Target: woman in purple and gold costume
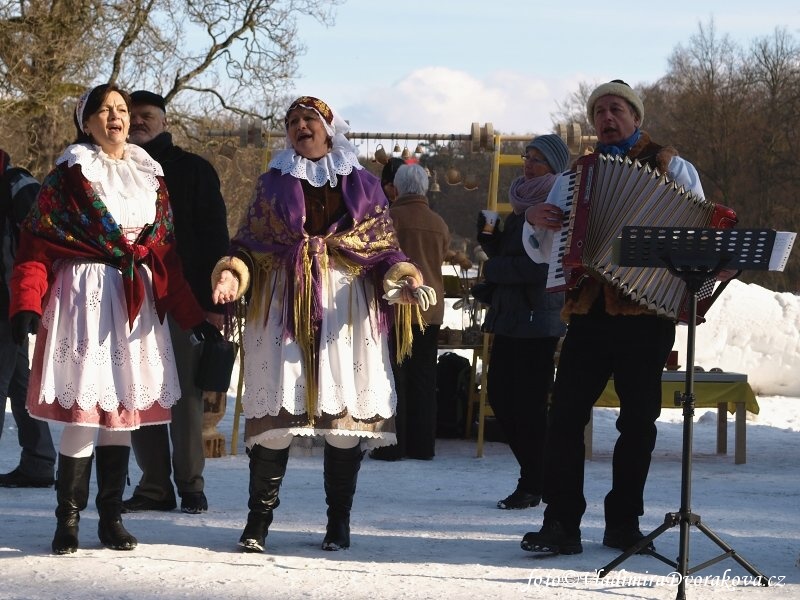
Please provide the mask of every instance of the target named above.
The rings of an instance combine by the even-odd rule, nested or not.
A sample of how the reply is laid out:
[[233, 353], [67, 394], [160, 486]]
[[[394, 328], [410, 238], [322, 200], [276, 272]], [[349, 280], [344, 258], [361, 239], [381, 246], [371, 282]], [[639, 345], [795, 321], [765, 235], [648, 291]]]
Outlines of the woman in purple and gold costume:
[[[324, 481], [328, 520], [322, 548], [335, 551], [350, 546], [349, 518], [364, 446], [375, 447], [396, 443], [394, 418], [396, 399], [389, 352], [402, 357], [411, 350], [411, 312], [436, 302], [432, 289], [424, 285], [419, 271], [400, 250], [380, 181], [359, 165], [356, 148], [344, 137], [349, 125], [322, 100], [304, 95], [293, 102], [286, 112], [286, 149], [276, 155], [258, 181], [255, 196], [243, 223], [232, 241], [232, 255], [220, 261], [211, 278], [215, 303], [233, 302], [248, 293], [243, 349], [245, 436], [250, 459], [249, 510], [247, 524], [238, 544], [247, 552], [263, 551], [294, 436], [324, 436]], [[390, 326], [398, 332], [396, 348], [388, 347]]]

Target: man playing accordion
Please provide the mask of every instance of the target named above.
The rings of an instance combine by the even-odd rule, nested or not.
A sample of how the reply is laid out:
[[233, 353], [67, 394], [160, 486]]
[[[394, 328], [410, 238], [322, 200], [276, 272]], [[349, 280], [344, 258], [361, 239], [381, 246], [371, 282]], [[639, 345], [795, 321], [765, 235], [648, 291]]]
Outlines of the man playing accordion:
[[[547, 505], [541, 530], [525, 534], [520, 546], [526, 551], [577, 554], [582, 552], [580, 522], [587, 505], [583, 491], [584, 469], [584, 428], [590, 419], [592, 407], [613, 375], [621, 410], [616, 424], [619, 434], [614, 450], [612, 488], [605, 498], [605, 531], [602, 544], [612, 548], [626, 550], [642, 538], [638, 517], [644, 514], [643, 495], [657, 433], [655, 423], [661, 411], [661, 374], [675, 338], [675, 320], [659, 315], [622, 294], [617, 288], [594, 277], [583, 277], [578, 285], [567, 291], [562, 317], [569, 325], [561, 350], [551, 405], [545, 455], [543, 500]], [[652, 167], [697, 196], [704, 197], [697, 170], [671, 147], [657, 144], [641, 128], [645, 107], [636, 92], [620, 79], [597, 86], [587, 101], [587, 115], [597, 131], [597, 153], [629, 157]], [[566, 175], [552, 189], [548, 202], [529, 208], [522, 239], [528, 255], [537, 263], [549, 262], [554, 233], [561, 229], [563, 211], [554, 204]]]

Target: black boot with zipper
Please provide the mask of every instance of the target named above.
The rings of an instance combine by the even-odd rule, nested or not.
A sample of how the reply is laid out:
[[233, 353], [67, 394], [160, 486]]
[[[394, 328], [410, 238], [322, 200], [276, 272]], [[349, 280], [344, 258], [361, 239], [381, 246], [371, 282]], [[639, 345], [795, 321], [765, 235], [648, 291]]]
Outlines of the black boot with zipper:
[[98, 492], [96, 498], [96, 504], [99, 516], [98, 536], [102, 544], [110, 549], [127, 551], [132, 550], [138, 545], [137, 539], [126, 530], [122, 523], [122, 499], [127, 480], [130, 446], [98, 446], [95, 451]]
[[324, 486], [328, 508], [327, 513], [328, 520], [324, 539], [322, 545], [322, 550], [335, 551], [350, 547], [350, 515], [363, 453], [359, 446], [347, 449], [336, 448], [326, 442], [324, 450]]
[[249, 451], [249, 465], [250, 473], [249, 486], [248, 517], [246, 525], [238, 543], [245, 552], [263, 552], [269, 527], [273, 519], [273, 510], [279, 506], [279, 491], [286, 469], [289, 453], [289, 448], [278, 450], [269, 449], [259, 445], [255, 445]]
[[57, 520], [57, 526], [51, 546], [54, 554], [61, 555], [73, 553], [77, 550], [79, 545], [78, 536], [80, 512], [86, 508], [88, 500], [92, 461], [92, 456], [75, 458], [59, 454], [57, 472], [57, 480], [55, 485], [57, 497], [57, 507], [55, 513]]

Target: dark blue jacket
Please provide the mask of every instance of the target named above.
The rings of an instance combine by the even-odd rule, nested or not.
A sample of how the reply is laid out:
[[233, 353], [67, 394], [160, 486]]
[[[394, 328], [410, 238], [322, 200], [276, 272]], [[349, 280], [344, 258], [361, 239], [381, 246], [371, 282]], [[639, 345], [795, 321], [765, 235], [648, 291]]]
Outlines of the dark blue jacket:
[[479, 235], [479, 241], [489, 258], [483, 265], [483, 275], [485, 280], [496, 284], [492, 294], [492, 301], [483, 324], [483, 331], [516, 338], [557, 337], [564, 335], [566, 329], [560, 317], [564, 297], [562, 293], [550, 293], [545, 291], [548, 265], [534, 263], [527, 255], [522, 244], [522, 230], [525, 216], [512, 213], [505, 218], [504, 228], [490, 235]]

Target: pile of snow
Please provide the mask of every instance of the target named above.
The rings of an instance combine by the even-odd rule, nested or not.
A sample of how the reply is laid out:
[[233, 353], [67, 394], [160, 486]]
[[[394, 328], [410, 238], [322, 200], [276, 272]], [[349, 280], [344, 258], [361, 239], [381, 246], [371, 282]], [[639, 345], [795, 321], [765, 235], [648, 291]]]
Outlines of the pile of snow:
[[[745, 373], [756, 394], [792, 396], [800, 396], [800, 295], [774, 292], [754, 284], [747, 284], [733, 280], [706, 314], [707, 321], [696, 328], [695, 364], [707, 369], [718, 367], [726, 371]], [[683, 326], [678, 328], [675, 346], [684, 362], [686, 355], [686, 335], [689, 327]]]

